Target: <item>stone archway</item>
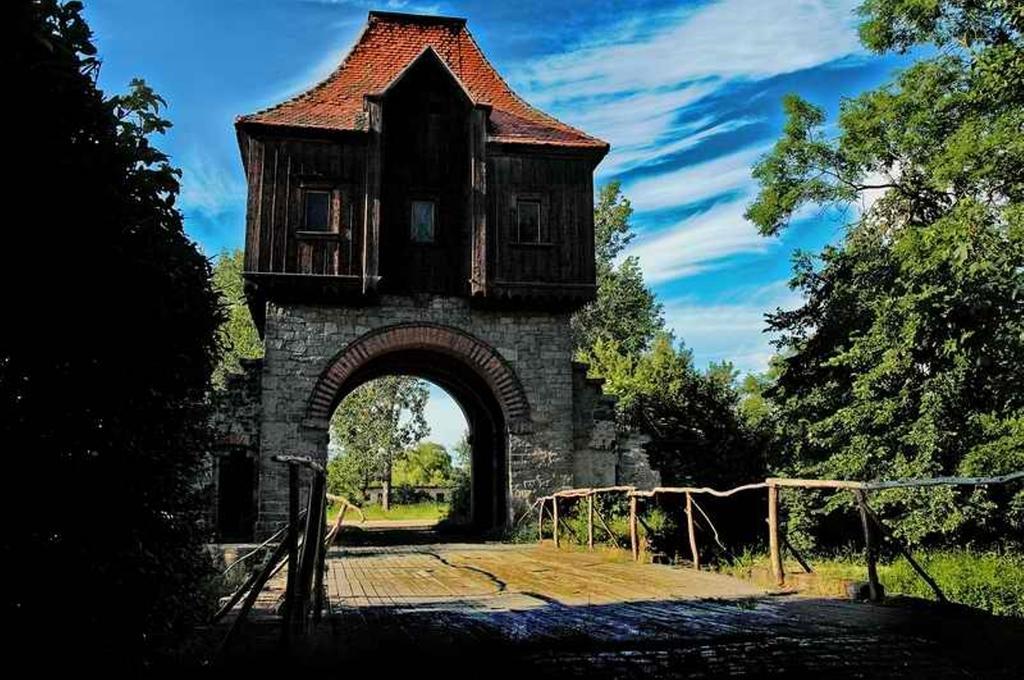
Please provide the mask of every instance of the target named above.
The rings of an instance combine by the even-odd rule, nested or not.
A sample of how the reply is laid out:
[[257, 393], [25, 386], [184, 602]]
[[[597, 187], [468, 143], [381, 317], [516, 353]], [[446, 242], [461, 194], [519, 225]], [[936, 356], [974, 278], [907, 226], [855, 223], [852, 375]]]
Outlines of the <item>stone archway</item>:
[[315, 385], [306, 409], [307, 422], [314, 426], [328, 420], [341, 397], [339, 393], [343, 385], [368, 364], [389, 355], [406, 352], [423, 352], [454, 358], [476, 373], [492, 391], [501, 408], [510, 431], [520, 434], [530, 431], [530, 406], [525, 393], [515, 373], [496, 350], [474, 336], [455, 328], [437, 324], [419, 323], [402, 323], [375, 329], [356, 339], [335, 355]]
[[422, 323], [401, 323], [382, 327], [366, 333], [349, 343], [330, 360], [313, 387], [305, 410], [304, 429], [326, 433], [333, 410], [346, 395], [363, 383], [385, 375], [406, 374], [429, 380], [446, 390], [462, 408], [469, 429], [472, 452], [472, 522], [480, 528], [500, 526], [506, 523], [512, 498], [508, 465], [511, 436], [528, 434], [532, 429], [529, 400], [515, 372], [494, 348], [462, 330], [438, 324]]
[[445, 389], [462, 408], [472, 428], [475, 471], [490, 469], [489, 477], [477, 476], [473, 509], [482, 523], [507, 525], [539, 495], [558, 489], [616, 479], [617, 464], [613, 442], [594, 421], [606, 410], [588, 395], [599, 389], [588, 385], [571, 361], [573, 349], [568, 313], [480, 308], [461, 298], [431, 296], [419, 297], [384, 295], [371, 306], [336, 306], [275, 302], [266, 304], [264, 343], [266, 356], [247, 373], [243, 401], [233, 400], [235, 416], [228, 434], [247, 434], [247, 452], [257, 463], [255, 537], [266, 538], [288, 521], [288, 477], [286, 467], [274, 459], [283, 454], [326, 459], [330, 417], [337, 403], [356, 386], [383, 374], [417, 375]]

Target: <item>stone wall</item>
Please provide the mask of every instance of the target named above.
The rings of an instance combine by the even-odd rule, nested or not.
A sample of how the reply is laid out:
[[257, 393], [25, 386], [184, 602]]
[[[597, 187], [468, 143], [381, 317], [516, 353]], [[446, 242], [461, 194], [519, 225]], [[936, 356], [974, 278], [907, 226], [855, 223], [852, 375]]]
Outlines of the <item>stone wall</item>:
[[616, 469], [618, 456], [617, 445], [618, 430], [615, 418], [615, 398], [603, 394], [602, 389], [603, 380], [587, 378], [587, 365], [574, 362], [573, 367], [574, 391], [574, 474], [573, 485], [577, 487], [598, 487], [615, 485], [617, 481]]
[[[262, 377], [262, 359], [242, 359], [240, 363], [243, 372], [226, 376], [224, 388], [214, 391], [211, 400], [211, 425], [214, 431], [214, 444], [204, 482], [208, 490], [210, 499], [208, 516], [210, 527], [218, 528], [219, 467], [223, 457], [231, 455], [242, 455], [254, 460], [259, 471], [260, 434], [262, 407], [261, 385]], [[254, 505], [258, 490], [253, 488]]]
[[463, 298], [385, 296], [376, 307], [349, 308], [268, 303], [265, 330], [265, 356], [263, 365], [258, 535], [265, 535], [285, 521], [287, 504], [287, 474], [284, 466], [269, 461], [271, 456], [281, 454], [325, 457], [328, 432], [322, 427], [311, 427], [305, 419], [309, 398], [318, 380], [336, 354], [357, 339], [381, 327], [405, 323], [434, 324], [456, 328], [475, 337], [496, 350], [515, 373], [530, 404], [531, 431], [510, 433], [508, 443], [510, 490], [513, 507], [522, 507], [534, 496], [574, 484], [573, 453], [577, 436], [574, 427], [572, 347], [568, 313], [476, 310]]
[[224, 388], [214, 391], [212, 398], [212, 414], [211, 419], [215, 434], [215, 441], [218, 447], [242, 447], [256, 452], [259, 446], [262, 400], [261, 402], [262, 359], [240, 359], [241, 373], [230, 374], [226, 376]]
[[630, 485], [646, 489], [661, 485], [660, 474], [651, 468], [646, 448], [651, 439], [648, 435], [617, 423], [615, 410], [616, 398], [603, 392], [603, 379], [587, 378], [587, 365], [574, 363], [574, 478], [574, 487], [597, 487], [617, 485]]
[[646, 447], [651, 441], [651, 437], [645, 433], [634, 430], [623, 430], [618, 433], [617, 446], [618, 456], [616, 470], [617, 484], [630, 485], [644, 489], [651, 489], [661, 484], [661, 477], [659, 472], [651, 467]]

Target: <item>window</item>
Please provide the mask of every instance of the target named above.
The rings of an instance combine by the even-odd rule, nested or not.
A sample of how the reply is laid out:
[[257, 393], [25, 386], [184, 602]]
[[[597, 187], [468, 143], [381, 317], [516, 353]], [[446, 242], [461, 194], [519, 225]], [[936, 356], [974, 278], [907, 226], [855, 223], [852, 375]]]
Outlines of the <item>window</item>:
[[434, 201], [414, 200], [411, 204], [411, 212], [410, 235], [412, 241], [420, 243], [432, 243], [435, 238], [435, 217], [436, 213]]
[[331, 195], [329, 191], [315, 191], [309, 190], [304, 193], [304, 220], [303, 229], [311, 231], [331, 231]]
[[517, 241], [521, 243], [540, 243], [544, 241], [542, 237], [540, 220], [541, 212], [541, 203], [536, 200], [518, 200], [516, 204], [517, 222]]

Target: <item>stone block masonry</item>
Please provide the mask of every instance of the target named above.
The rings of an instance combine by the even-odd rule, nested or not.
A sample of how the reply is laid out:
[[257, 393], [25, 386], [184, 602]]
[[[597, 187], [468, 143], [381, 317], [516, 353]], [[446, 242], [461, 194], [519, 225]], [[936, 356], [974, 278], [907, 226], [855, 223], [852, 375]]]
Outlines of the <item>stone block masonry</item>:
[[[255, 539], [265, 537], [287, 522], [287, 469], [270, 458], [279, 454], [326, 459], [330, 413], [339, 400], [363, 380], [390, 372], [404, 372], [435, 381], [434, 360], [447, 362], [448, 370], [461, 365], [465, 381], [450, 392], [471, 418], [489, 418], [497, 411], [482, 411], [471, 403], [476, 397], [499, 408], [500, 431], [481, 436], [482, 459], [474, 452], [474, 467], [492, 462], [496, 469], [480, 483], [494, 489], [492, 501], [506, 510], [494, 513], [495, 521], [509, 522], [529, 506], [534, 498], [564, 488], [615, 484], [656, 485], [660, 477], [649, 466], [644, 448], [648, 438], [615, 425], [615, 399], [602, 394], [601, 381], [587, 378], [585, 366], [574, 363], [568, 312], [477, 309], [462, 297], [384, 296], [376, 306], [346, 307], [268, 303], [264, 336], [265, 355], [262, 361], [245, 362], [243, 375], [233, 377], [216, 402], [215, 424], [222, 444], [256, 459], [257, 477], [254, 491]], [[405, 356], [401, 362], [388, 363], [390, 356]]]
[[352, 308], [267, 303], [262, 389], [258, 535], [265, 535], [286, 521], [287, 476], [270, 458], [278, 453], [326, 458], [328, 432], [326, 421], [309, 422], [309, 401], [320, 379], [340, 352], [368, 334], [390, 326], [409, 324], [457, 329], [493, 349], [516, 376], [529, 405], [529, 424], [507, 433], [508, 500], [514, 508], [526, 504], [533, 496], [574, 485], [574, 439], [572, 346], [568, 313], [491, 311], [472, 308], [466, 299], [451, 297], [416, 298], [403, 296], [385, 296], [377, 306]]

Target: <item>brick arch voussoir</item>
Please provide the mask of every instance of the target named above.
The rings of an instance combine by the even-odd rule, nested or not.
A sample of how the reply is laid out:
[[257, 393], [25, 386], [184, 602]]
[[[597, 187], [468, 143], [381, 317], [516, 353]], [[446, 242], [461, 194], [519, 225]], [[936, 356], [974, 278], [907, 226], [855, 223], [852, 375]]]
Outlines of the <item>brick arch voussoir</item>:
[[360, 369], [370, 362], [392, 353], [409, 350], [423, 350], [441, 353], [455, 358], [476, 372], [490, 388], [503, 412], [509, 431], [518, 435], [532, 432], [531, 409], [524, 390], [513, 369], [496, 350], [481, 340], [459, 329], [435, 324], [410, 323], [393, 325], [371, 331], [353, 341], [333, 357], [317, 381], [306, 407], [306, 424], [312, 427], [326, 427], [339, 392], [347, 381]]

